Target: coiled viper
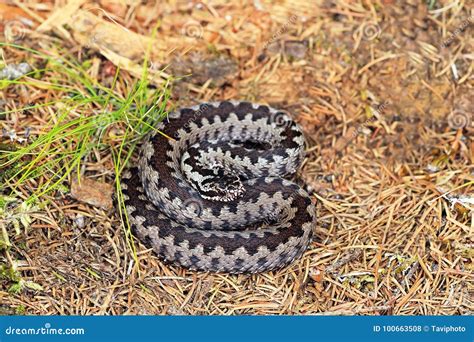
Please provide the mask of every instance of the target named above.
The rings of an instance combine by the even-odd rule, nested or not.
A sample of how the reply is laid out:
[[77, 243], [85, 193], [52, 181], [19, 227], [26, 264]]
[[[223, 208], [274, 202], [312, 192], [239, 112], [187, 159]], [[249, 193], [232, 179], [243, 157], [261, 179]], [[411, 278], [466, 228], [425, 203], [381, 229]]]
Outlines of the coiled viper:
[[284, 178], [292, 176], [297, 170], [304, 155], [304, 138], [300, 129], [287, 114], [265, 105], [257, 105], [246, 102], [227, 101], [218, 103], [207, 103], [173, 112], [157, 128], [161, 131], [150, 136], [142, 145], [138, 166], [130, 169], [123, 174], [122, 190], [127, 211], [134, 234], [146, 245], [153, 249], [161, 258], [193, 270], [236, 273], [256, 273], [281, 268], [301, 256], [310, 242], [315, 221], [315, 209], [309, 196], [300, 186]]

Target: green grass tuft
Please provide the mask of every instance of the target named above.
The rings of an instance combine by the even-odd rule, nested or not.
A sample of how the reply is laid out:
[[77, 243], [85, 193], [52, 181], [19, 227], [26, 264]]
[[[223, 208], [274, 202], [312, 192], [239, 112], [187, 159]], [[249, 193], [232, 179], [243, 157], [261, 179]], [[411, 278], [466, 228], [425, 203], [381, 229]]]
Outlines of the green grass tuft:
[[[111, 154], [115, 173], [115, 182], [118, 211], [127, 237], [127, 241], [135, 257], [135, 250], [120, 188], [120, 176], [140, 140], [149, 132], [166, 116], [166, 106], [170, 95], [168, 82], [158, 89], [152, 89], [149, 84], [145, 58], [142, 76], [140, 80], [133, 82], [121, 77], [118, 68], [110, 87], [106, 87], [90, 76], [84, 67], [88, 63], [80, 63], [69, 57], [53, 56], [20, 46], [0, 42], [0, 46], [24, 50], [35, 60], [35, 64], [45, 66], [40, 70], [36, 69], [26, 77], [15, 80], [0, 80], [0, 89], [11, 87], [26, 87], [31, 90], [39, 89], [51, 95], [51, 99], [43, 103], [29, 104], [15, 112], [42, 110], [48, 110], [50, 118], [43, 131], [28, 143], [7, 148], [5, 144], [0, 144], [0, 183], [5, 195], [15, 197], [19, 188], [28, 189], [29, 197], [24, 199], [27, 204], [31, 205], [43, 200], [44, 196], [63, 189], [67, 180], [80, 175], [81, 166], [85, 158], [93, 158], [95, 154]], [[1, 117], [13, 111], [0, 112]]]

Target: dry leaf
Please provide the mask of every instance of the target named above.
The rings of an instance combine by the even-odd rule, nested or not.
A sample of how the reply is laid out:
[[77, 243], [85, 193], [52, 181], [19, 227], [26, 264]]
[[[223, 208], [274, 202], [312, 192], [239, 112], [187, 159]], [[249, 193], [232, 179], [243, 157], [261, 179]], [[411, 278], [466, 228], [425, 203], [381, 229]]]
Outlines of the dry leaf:
[[80, 183], [77, 179], [73, 179], [71, 186], [71, 196], [80, 201], [106, 210], [111, 209], [113, 205], [112, 200], [113, 188], [110, 184], [98, 182], [96, 181], [84, 178], [80, 178]]

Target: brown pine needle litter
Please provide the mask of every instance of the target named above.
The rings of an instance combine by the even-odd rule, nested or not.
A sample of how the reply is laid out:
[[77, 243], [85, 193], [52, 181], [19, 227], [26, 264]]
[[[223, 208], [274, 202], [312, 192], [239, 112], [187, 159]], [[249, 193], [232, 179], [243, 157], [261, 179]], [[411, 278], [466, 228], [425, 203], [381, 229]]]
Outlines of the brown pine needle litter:
[[[434, 0], [300, 1], [177, 1], [144, 3], [137, 1], [30, 1], [0, 4], [1, 59], [0, 70], [26, 61], [34, 70], [22, 78], [0, 76], [0, 124], [3, 131], [0, 146], [0, 314], [115, 314], [226, 315], [250, 314], [345, 315], [473, 315], [474, 149], [474, 8], [469, 1]], [[299, 176], [314, 188], [318, 222], [313, 243], [301, 260], [280, 271], [251, 276], [197, 273], [162, 263], [153, 253], [131, 237], [115, 208], [71, 195], [71, 185], [78, 176], [116, 188], [116, 176], [147, 126], [142, 121], [150, 113], [201, 102], [234, 99], [265, 103], [289, 111], [304, 130], [308, 139], [308, 155]], [[158, 95], [147, 113], [145, 108], [147, 90], [154, 88]], [[60, 141], [44, 140], [42, 145], [29, 145], [42, 136], [60, 135]], [[19, 159], [10, 159], [29, 146], [37, 146]], [[101, 130], [93, 130], [94, 118], [100, 121]], [[108, 111], [113, 115], [107, 120], [98, 114]], [[133, 117], [120, 111], [120, 107], [135, 113]], [[51, 133], [51, 127], [59, 127], [63, 130]], [[61, 116], [67, 106], [69, 114]]]

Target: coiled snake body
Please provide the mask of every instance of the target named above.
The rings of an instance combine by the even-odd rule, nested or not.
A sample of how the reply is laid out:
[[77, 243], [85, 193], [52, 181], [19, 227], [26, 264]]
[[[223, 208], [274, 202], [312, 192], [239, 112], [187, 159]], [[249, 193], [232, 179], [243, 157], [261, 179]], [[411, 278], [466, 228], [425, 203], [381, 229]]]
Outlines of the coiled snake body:
[[315, 221], [315, 211], [311, 199], [301, 187], [286, 179], [296, 172], [304, 155], [304, 137], [298, 126], [284, 113], [267, 106], [243, 102], [206, 103], [174, 112], [156, 128], [161, 131], [152, 135], [143, 143], [138, 165], [124, 173], [122, 181], [122, 190], [127, 211], [133, 231], [143, 243], [153, 249], [161, 258], [193, 270], [236, 273], [256, 273], [281, 268], [301, 256], [310, 242]]

